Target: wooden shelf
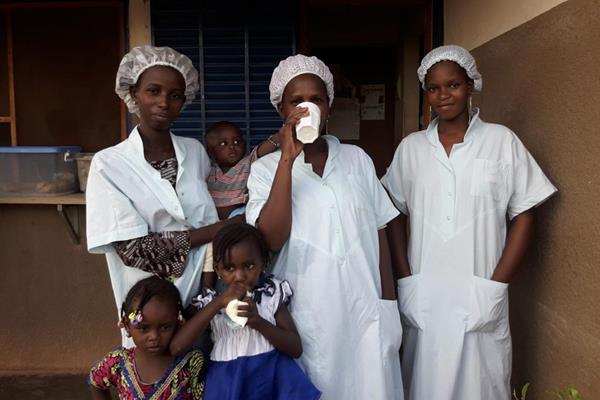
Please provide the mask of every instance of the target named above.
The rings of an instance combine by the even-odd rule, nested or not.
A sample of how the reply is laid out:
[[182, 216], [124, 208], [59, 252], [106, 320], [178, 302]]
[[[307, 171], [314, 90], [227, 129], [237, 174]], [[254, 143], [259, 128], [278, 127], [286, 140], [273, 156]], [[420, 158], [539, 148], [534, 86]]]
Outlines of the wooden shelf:
[[75, 193], [71, 194], [54, 196], [0, 196], [0, 204], [27, 205], [54, 205], [71, 239], [74, 244], [79, 244], [81, 240], [79, 221], [79, 214], [76, 206], [81, 205], [85, 205], [85, 193]]
[[60, 205], [85, 205], [85, 193], [75, 193], [71, 194], [54, 196], [0, 196], [0, 204], [37, 204]]

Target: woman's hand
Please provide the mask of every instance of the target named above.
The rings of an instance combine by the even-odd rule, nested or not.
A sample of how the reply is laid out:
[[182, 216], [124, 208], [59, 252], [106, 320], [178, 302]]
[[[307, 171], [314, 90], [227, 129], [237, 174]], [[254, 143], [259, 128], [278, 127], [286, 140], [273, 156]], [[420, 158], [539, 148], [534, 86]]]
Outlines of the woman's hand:
[[287, 160], [294, 160], [299, 155], [303, 148], [303, 143], [296, 139], [295, 127], [301, 118], [309, 115], [308, 108], [300, 107], [293, 110], [286, 118], [283, 125], [277, 134], [282, 154], [282, 159]]
[[190, 230], [190, 247], [195, 248], [205, 244], [211, 242], [219, 231], [224, 227], [229, 224], [240, 222], [245, 223], [245, 214], [233, 217], [229, 219], [220, 220], [220, 221], [203, 227]]
[[279, 251], [290, 236], [292, 216], [291, 205], [292, 172], [294, 161], [303, 149], [303, 144], [295, 137], [295, 126], [302, 117], [309, 115], [308, 108], [295, 107], [286, 117], [283, 125], [278, 132], [281, 154], [273, 180], [267, 201], [264, 205], [256, 222], [257, 227], [264, 237], [271, 251]]
[[238, 282], [234, 282], [225, 289], [225, 290], [218, 298], [222, 308], [226, 307], [230, 301], [235, 299], [239, 300], [245, 297], [247, 289], [244, 285]]
[[256, 304], [250, 297], [246, 297], [242, 300], [249, 305], [240, 305], [238, 308], [238, 316], [248, 318], [246, 325], [254, 329], [259, 330], [261, 324], [266, 321], [259, 315]]

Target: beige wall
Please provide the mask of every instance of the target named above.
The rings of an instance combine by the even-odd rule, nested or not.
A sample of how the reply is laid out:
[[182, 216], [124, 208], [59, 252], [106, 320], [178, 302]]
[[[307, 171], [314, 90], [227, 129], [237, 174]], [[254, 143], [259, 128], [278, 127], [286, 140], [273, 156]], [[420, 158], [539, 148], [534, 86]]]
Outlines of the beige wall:
[[[0, 247], [1, 251], [0, 306], [0, 375], [11, 374], [82, 373], [89, 369], [94, 362], [120, 344], [120, 336], [116, 326], [117, 314], [104, 256], [88, 254], [85, 243], [77, 245], [71, 242], [54, 205], [0, 205]], [[85, 233], [85, 215], [83, 206], [78, 206], [81, 231]]]
[[527, 256], [523, 271], [511, 285], [511, 316], [514, 345], [514, 382], [518, 385], [532, 381], [532, 399], [547, 399], [541, 390], [573, 383], [579, 387], [586, 399], [596, 399], [600, 391], [600, 231], [600, 215], [597, 204], [600, 197], [600, 137], [599, 133], [600, 119], [600, 53], [597, 49], [600, 36], [600, 0], [570, 0], [473, 50], [484, 80], [483, 92], [478, 100], [485, 120], [506, 124], [515, 131], [559, 190], [559, 194], [538, 210], [537, 230], [534, 248]]
[[458, 44], [468, 49], [472, 49], [526, 22], [565, 1], [566, 0], [445, 0], [444, 5], [444, 40], [446, 44]]

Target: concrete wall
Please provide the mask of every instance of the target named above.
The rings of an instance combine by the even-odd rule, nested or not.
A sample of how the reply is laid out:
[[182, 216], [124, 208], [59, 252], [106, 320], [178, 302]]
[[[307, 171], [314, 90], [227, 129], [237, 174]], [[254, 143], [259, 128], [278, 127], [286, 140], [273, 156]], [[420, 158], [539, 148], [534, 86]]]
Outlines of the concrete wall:
[[[104, 256], [88, 254], [84, 240], [79, 246], [72, 243], [54, 205], [0, 205], [0, 246], [1, 250], [0, 309], [0, 374], [65, 373], [84, 372], [107, 352], [120, 344], [120, 337], [116, 326], [117, 314]], [[76, 205], [79, 215], [81, 232], [85, 232], [85, 207]]]
[[444, 43], [461, 45], [468, 49], [472, 49], [524, 23], [565, 1], [564, 0], [444, 0]]
[[600, 0], [570, 0], [473, 50], [484, 79], [483, 92], [476, 101], [481, 104], [483, 119], [505, 124], [516, 132], [560, 191], [559, 195], [538, 209], [537, 232], [534, 247], [527, 258], [522, 272], [511, 285], [511, 315], [514, 344], [514, 382], [518, 385], [532, 381], [532, 394], [528, 398], [545, 399], [542, 390], [574, 383], [588, 400], [600, 394], [600, 319], [597, 307], [600, 302], [600, 215], [597, 211], [597, 202], [600, 197], [599, 161], [600, 147], [600, 111], [600, 52], [597, 47], [600, 36]]

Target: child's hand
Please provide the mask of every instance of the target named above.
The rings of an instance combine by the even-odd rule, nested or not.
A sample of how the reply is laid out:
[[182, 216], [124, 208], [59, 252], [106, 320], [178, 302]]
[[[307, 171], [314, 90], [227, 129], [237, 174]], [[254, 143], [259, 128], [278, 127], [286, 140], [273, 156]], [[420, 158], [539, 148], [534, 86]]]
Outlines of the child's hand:
[[242, 284], [238, 282], [234, 282], [225, 289], [225, 290], [219, 297], [222, 307], [223, 308], [227, 306], [230, 301], [235, 299], [240, 300], [245, 296], [247, 288]]
[[266, 321], [259, 315], [256, 304], [250, 297], [244, 297], [243, 301], [249, 304], [246, 306], [241, 304], [238, 308], [238, 316], [243, 317], [247, 317], [248, 319], [246, 325], [254, 329], [259, 330], [260, 325]]

